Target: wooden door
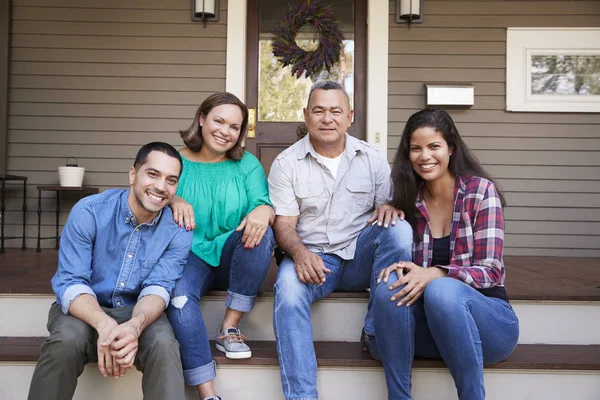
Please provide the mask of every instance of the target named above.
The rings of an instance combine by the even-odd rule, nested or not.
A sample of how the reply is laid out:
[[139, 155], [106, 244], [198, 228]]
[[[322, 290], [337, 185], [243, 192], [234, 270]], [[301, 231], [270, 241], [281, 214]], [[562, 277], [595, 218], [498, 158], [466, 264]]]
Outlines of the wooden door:
[[[256, 155], [261, 162], [268, 177], [271, 164], [280, 152], [298, 140], [297, 128], [303, 125], [301, 117], [294, 121], [289, 121], [290, 118], [279, 116], [272, 118], [267, 115], [264, 94], [259, 89], [260, 81], [265, 82], [265, 78], [274, 73], [282, 74], [281, 64], [271, 65], [272, 69], [261, 68], [261, 61], [265, 62], [265, 57], [271, 55], [268, 40], [272, 37], [268, 30], [279, 20], [279, 16], [288, 9], [288, 3], [280, 0], [248, 0], [247, 65], [246, 103], [249, 109], [256, 109], [256, 137], [247, 139], [245, 149]], [[366, 138], [366, 114], [366, 0], [329, 0], [338, 18], [346, 40], [344, 49], [353, 48], [351, 55], [353, 62], [352, 77], [346, 80], [346, 88], [351, 87], [353, 94], [349, 91], [355, 110], [354, 122], [349, 130], [349, 134], [362, 139]], [[309, 91], [305, 90], [301, 95], [295, 95], [282, 92], [284, 96], [298, 107], [305, 107]], [[287, 74], [283, 79], [289, 84], [296, 79]], [[309, 81], [304, 86], [310, 88]], [[263, 99], [258, 98], [263, 94]]]

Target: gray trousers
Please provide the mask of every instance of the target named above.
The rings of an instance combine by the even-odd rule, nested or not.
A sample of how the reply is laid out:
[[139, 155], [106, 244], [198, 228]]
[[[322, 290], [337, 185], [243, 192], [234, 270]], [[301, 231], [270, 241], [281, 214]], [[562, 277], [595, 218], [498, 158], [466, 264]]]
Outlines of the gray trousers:
[[[87, 362], [97, 362], [97, 331], [78, 318], [63, 314], [60, 306], [55, 303], [50, 308], [47, 328], [50, 335], [41, 347], [41, 355], [35, 369], [30, 388], [28, 400], [71, 400], [75, 391], [78, 378], [82, 373]], [[164, 312], [157, 320], [143, 331], [138, 340], [139, 346], [134, 363], [137, 369], [143, 373], [142, 387], [145, 400], [181, 400], [185, 399], [183, 374], [180, 358], [179, 345]], [[114, 309], [102, 308], [106, 313], [120, 324], [131, 319], [133, 306]]]

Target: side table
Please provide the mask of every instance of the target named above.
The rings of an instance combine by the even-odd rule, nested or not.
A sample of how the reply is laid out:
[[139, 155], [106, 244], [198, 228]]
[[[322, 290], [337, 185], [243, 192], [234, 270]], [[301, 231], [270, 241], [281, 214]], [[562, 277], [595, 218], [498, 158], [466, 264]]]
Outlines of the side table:
[[[38, 207], [37, 211], [38, 217], [38, 230], [37, 247], [36, 252], [41, 252], [41, 240], [46, 239], [55, 239], [56, 241], [55, 249], [59, 249], [59, 226], [60, 204], [60, 192], [73, 192], [87, 195], [91, 194], [95, 194], [99, 192], [99, 188], [97, 187], [86, 186], [78, 187], [66, 187], [55, 185], [43, 186], [37, 186], [38, 194]], [[56, 192], [56, 207], [55, 211], [56, 217], [56, 236], [48, 237], [41, 237], [41, 233], [42, 197], [42, 191], [52, 191]]]
[[0, 238], [0, 253], [5, 253], [4, 241], [10, 239], [20, 239], [20, 236], [5, 237], [4, 229], [6, 205], [5, 202], [6, 198], [5, 187], [7, 181], [23, 181], [23, 206], [22, 204], [23, 217], [22, 251], [26, 249], [26, 228], [27, 194], [27, 177], [15, 175], [0, 175], [1, 187], [0, 223], [1, 227]]

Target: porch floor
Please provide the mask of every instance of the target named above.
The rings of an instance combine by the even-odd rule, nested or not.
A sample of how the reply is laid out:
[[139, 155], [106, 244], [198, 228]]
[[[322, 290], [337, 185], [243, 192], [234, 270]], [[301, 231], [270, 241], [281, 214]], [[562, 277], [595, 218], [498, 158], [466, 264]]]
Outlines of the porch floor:
[[[591, 301], [600, 301], [600, 258], [569, 258], [522, 256], [507, 256], [504, 261], [507, 270], [506, 287], [511, 300]], [[0, 294], [52, 294], [50, 281], [57, 268], [58, 251], [53, 249], [43, 249], [41, 253], [36, 253], [34, 249], [23, 250], [9, 247], [4, 254], [0, 254]], [[274, 265], [270, 270], [261, 288], [261, 296], [272, 296], [272, 288], [275, 281], [277, 271]], [[361, 293], [333, 293], [334, 297], [366, 297], [366, 292]]]

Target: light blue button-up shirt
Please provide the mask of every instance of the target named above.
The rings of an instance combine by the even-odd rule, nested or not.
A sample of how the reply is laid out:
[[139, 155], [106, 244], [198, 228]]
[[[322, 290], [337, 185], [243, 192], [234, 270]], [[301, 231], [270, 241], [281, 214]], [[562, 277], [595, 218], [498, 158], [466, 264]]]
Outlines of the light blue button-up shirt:
[[164, 299], [166, 309], [170, 300], [170, 295], [176, 281], [181, 275], [188, 256], [192, 240], [192, 233], [174, 223], [170, 207], [165, 207], [154, 220], [138, 225], [135, 218], [128, 205], [129, 190], [113, 189], [81, 199], [72, 209], [62, 232], [60, 245], [58, 270], [52, 280], [52, 286], [63, 312], [67, 315], [72, 301], [82, 294], [89, 294], [97, 298], [99, 304], [104, 307], [115, 308], [133, 305], [142, 297], [148, 295], [157, 295]]

